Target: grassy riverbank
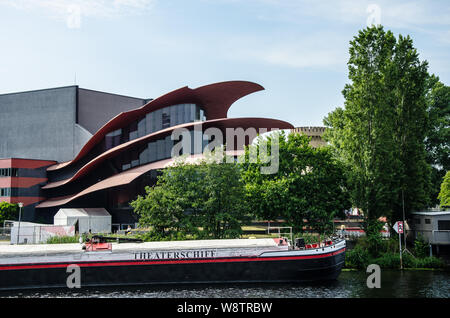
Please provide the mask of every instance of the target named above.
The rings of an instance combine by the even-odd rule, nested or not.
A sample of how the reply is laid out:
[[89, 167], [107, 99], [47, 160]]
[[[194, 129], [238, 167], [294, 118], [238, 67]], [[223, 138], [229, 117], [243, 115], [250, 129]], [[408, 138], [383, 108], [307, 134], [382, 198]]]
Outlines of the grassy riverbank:
[[[377, 264], [383, 269], [400, 269], [400, 259], [398, 241], [395, 239], [382, 240], [373, 245], [373, 242], [369, 242], [367, 238], [360, 238], [357, 242], [354, 248], [346, 252], [345, 269], [350, 269], [365, 270], [369, 264]], [[417, 240], [411, 249], [402, 253], [402, 265], [404, 269], [414, 270], [423, 269], [443, 269], [447, 267], [446, 263], [442, 259], [432, 256], [428, 256], [428, 245], [423, 242], [424, 241]]]

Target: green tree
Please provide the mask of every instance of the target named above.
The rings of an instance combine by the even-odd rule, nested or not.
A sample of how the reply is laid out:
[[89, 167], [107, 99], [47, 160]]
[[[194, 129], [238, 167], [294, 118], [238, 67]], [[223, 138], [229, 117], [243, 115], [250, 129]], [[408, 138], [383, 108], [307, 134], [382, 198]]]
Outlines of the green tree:
[[244, 201], [243, 183], [240, 177], [240, 168], [235, 164], [225, 164], [223, 158], [209, 157], [194, 164], [190, 164], [180, 161], [173, 166], [164, 169], [159, 177], [156, 185], [152, 187], [146, 187], [146, 197], [140, 196], [131, 203], [136, 213], [140, 216], [139, 223], [144, 226], [150, 226], [158, 236], [163, 238], [172, 237], [179, 233], [207, 238], [229, 238], [238, 237], [241, 233], [241, 223], [247, 219]]
[[389, 72], [391, 92], [393, 96], [393, 105], [396, 110], [396, 119], [394, 123], [397, 128], [394, 135], [398, 148], [398, 153], [401, 164], [397, 176], [400, 182], [400, 190], [397, 194], [397, 198], [394, 202], [394, 213], [392, 220], [402, 219], [404, 201], [406, 216], [412, 211], [425, 208], [430, 204], [429, 197], [432, 188], [431, 181], [431, 168], [427, 161], [427, 155], [424, 142], [427, 132], [428, 115], [426, 98], [429, 82], [428, 65], [426, 61], [420, 62], [418, 51], [414, 48], [412, 39], [408, 36], [404, 37], [399, 35]]
[[[330, 233], [333, 229], [333, 219], [337, 216], [343, 216], [344, 210], [350, 207], [346, 191], [345, 180], [343, 176], [343, 167], [333, 159], [330, 151], [327, 147], [313, 148], [309, 145], [310, 139], [303, 135], [292, 133], [287, 136], [283, 132], [267, 137], [267, 152], [272, 148], [271, 143], [278, 141], [278, 153], [279, 163], [277, 173], [267, 174], [261, 173], [261, 168], [266, 164], [261, 160], [263, 139], [260, 137], [258, 141], [246, 149], [245, 160], [242, 160], [243, 174], [246, 190], [246, 201], [252, 211], [260, 218], [272, 220], [278, 218], [283, 218], [297, 231], [302, 231], [306, 221], [308, 226], [320, 233]], [[259, 153], [258, 160], [252, 163], [250, 153]]]
[[440, 192], [438, 197], [440, 201], [440, 206], [443, 207], [449, 207], [450, 205], [450, 171], [446, 171], [448, 172], [445, 174], [444, 180], [442, 183]]
[[0, 226], [3, 226], [3, 222], [6, 220], [15, 220], [18, 218], [19, 212], [19, 208], [17, 204], [13, 204], [6, 202], [0, 202]]
[[350, 83], [345, 86], [343, 93], [345, 100], [345, 108], [337, 108], [324, 119], [324, 123], [328, 128], [324, 136], [332, 145], [334, 154], [344, 163], [353, 205], [362, 209], [367, 220], [367, 226], [379, 227], [376, 221], [380, 216], [386, 216], [391, 220], [402, 219], [402, 198], [404, 196], [407, 216], [411, 210], [424, 207], [427, 203], [430, 186], [430, 170], [425, 159], [426, 155], [424, 144], [427, 117], [425, 96], [427, 91], [427, 62], [421, 62], [409, 36], [396, 38], [392, 33], [381, 26], [367, 28], [361, 31], [350, 43], [348, 68]]
[[432, 168], [432, 188], [430, 200], [433, 206], [439, 203], [438, 196], [445, 173], [450, 170], [450, 87], [445, 85], [435, 76], [431, 76], [429, 80], [429, 91], [427, 95], [428, 119], [427, 132], [425, 142], [428, 162]]

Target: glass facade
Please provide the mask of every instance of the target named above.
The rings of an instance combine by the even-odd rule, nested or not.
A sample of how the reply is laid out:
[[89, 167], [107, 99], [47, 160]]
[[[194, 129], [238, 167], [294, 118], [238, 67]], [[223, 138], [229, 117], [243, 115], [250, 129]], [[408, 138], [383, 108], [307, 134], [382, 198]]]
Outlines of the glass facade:
[[[112, 162], [115, 168], [119, 171], [124, 171], [134, 167], [170, 158], [172, 157], [172, 150], [173, 146], [182, 140], [172, 140], [170, 135], [157, 140], [155, 140], [125, 152], [116, 157]], [[206, 136], [200, 131], [191, 130], [190, 133], [190, 149], [182, 149], [181, 153], [175, 155], [192, 154], [198, 154], [203, 152], [203, 150], [209, 142]]]
[[[199, 105], [186, 103], [169, 106], [149, 113], [127, 126], [109, 133], [104, 138], [105, 151], [124, 143], [150, 134], [167, 128], [186, 123], [206, 120], [206, 115], [203, 109]], [[117, 171], [124, 171], [140, 165], [171, 158], [171, 154], [174, 144], [180, 142], [171, 140], [171, 134], [158, 140], [153, 141], [145, 145], [137, 147], [123, 153], [110, 161]], [[201, 132], [191, 131], [191, 149], [183, 149], [184, 154], [188, 153], [192, 154], [197, 153], [201, 153], [208, 141], [199, 140], [204, 138]], [[194, 142], [195, 139], [200, 142]]]
[[177, 104], [160, 109], [147, 114], [142, 118], [126, 127], [114, 131], [109, 133], [105, 136], [105, 150], [108, 150], [128, 141], [133, 140], [158, 131], [167, 128], [181, 124], [198, 121], [206, 121], [206, 116], [204, 110], [199, 107], [201, 106], [194, 104]]

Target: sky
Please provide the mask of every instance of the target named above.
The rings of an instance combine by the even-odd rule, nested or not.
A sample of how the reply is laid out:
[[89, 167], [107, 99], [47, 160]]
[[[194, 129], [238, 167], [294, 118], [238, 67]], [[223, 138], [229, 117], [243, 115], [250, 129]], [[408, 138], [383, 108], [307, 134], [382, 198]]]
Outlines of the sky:
[[74, 0], [0, 0], [0, 94], [14, 92], [72, 85], [76, 84], [84, 88], [143, 98], [156, 98], [173, 90], [186, 86], [193, 88], [221, 81], [242, 80], [256, 82], [266, 89], [247, 96], [238, 101], [229, 109], [228, 117], [266, 117], [284, 120], [296, 126], [321, 126], [326, 115], [343, 104], [342, 89], [349, 82], [347, 68], [349, 43], [359, 31], [372, 24], [381, 24], [396, 35], [410, 35], [421, 59], [429, 62], [429, 72], [437, 75], [444, 84], [450, 85], [450, 1], [335, 0], [331, 1], [305, 0]]

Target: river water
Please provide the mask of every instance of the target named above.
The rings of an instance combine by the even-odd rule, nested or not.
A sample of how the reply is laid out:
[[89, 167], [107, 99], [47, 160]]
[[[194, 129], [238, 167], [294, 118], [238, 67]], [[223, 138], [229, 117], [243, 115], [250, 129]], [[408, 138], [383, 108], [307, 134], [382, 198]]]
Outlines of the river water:
[[450, 272], [440, 271], [407, 271], [381, 270], [381, 288], [368, 288], [366, 283], [368, 276], [364, 271], [343, 271], [336, 281], [310, 284], [262, 284], [173, 286], [154, 286], [93, 288], [42, 290], [6, 292], [0, 293], [0, 297], [37, 298], [128, 298], [450, 298]]

